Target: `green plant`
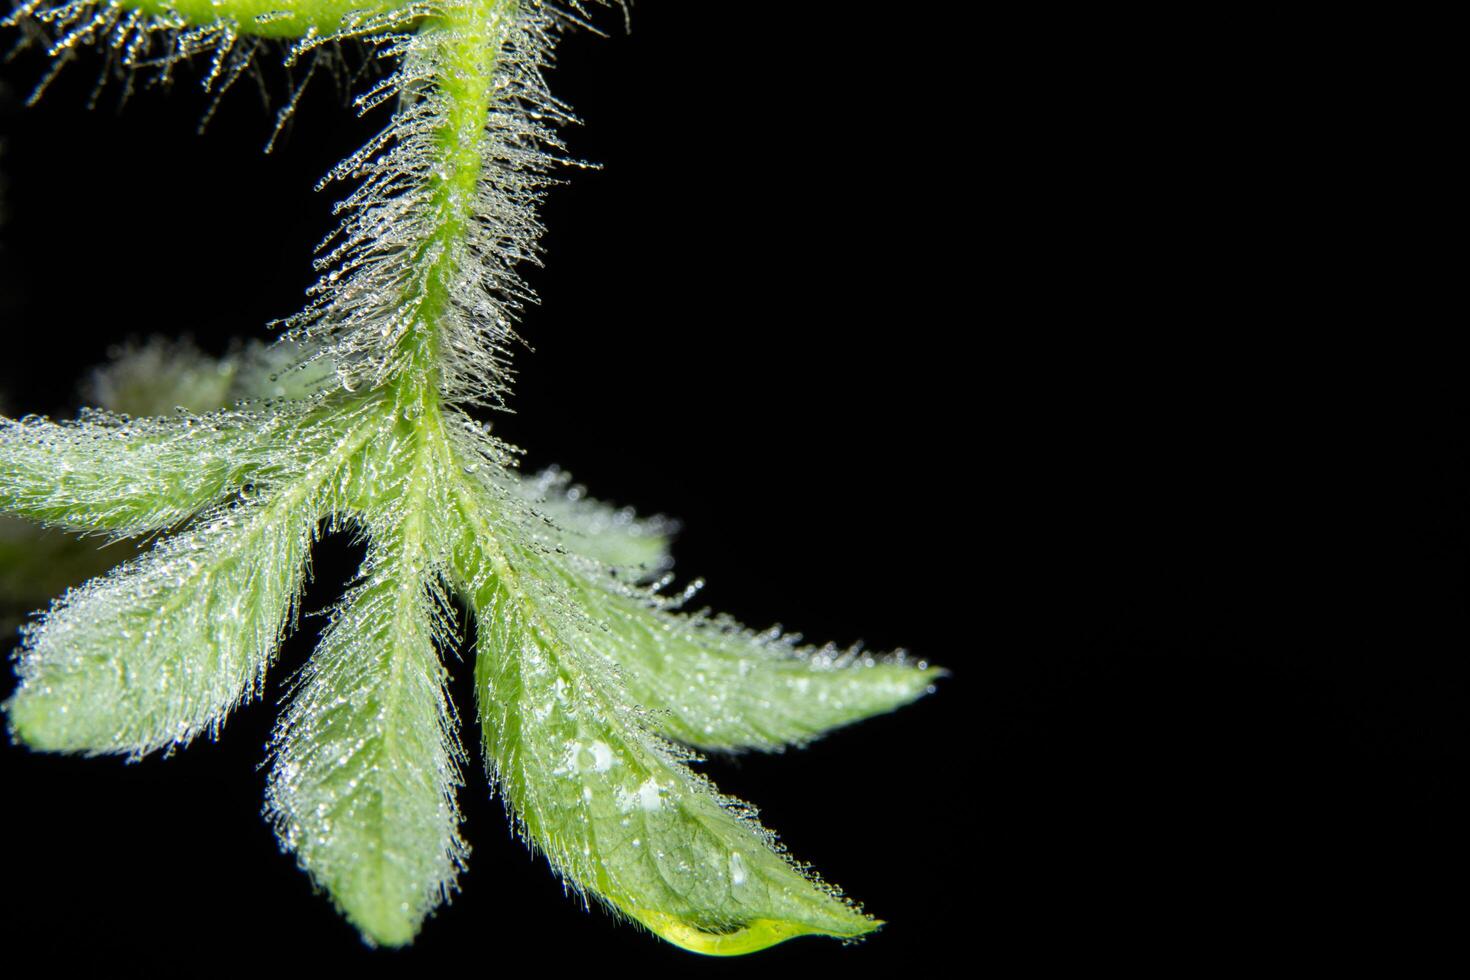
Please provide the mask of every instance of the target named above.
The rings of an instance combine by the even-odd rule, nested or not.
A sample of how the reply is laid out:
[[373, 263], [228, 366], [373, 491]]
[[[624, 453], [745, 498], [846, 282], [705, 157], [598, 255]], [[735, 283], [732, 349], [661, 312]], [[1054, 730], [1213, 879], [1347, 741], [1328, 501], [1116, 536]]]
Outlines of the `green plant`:
[[465, 861], [455, 797], [464, 761], [438, 651], [459, 641], [449, 599], [459, 596], [476, 617], [475, 685], [487, 765], [522, 834], [573, 888], [681, 946], [704, 953], [743, 954], [804, 933], [857, 938], [878, 924], [785, 855], [742, 803], [721, 796], [688, 766], [694, 751], [774, 750], [901, 705], [927, 692], [940, 671], [904, 658], [809, 646], [680, 607], [684, 597], [662, 594], [669, 527], [568, 493], [562, 476], [521, 477], [508, 448], [468, 411], [505, 401], [514, 314], [529, 295], [516, 266], [537, 254], [537, 205], [560, 147], [553, 128], [567, 112], [546, 90], [541, 70], [561, 28], [588, 12], [536, 0], [173, 0], [29, 1], [8, 21], [49, 44], [60, 66], [84, 40], [98, 43], [121, 73], [199, 59], [216, 93], [229, 88], [273, 39], [306, 77], [339, 43], [365, 42], [397, 67], [357, 99], [360, 110], [394, 104], [388, 126], [330, 175], [355, 184], [319, 260], [322, 276], [278, 343], [190, 373], [186, 358], [133, 353], [117, 370], [113, 404], [191, 405], [173, 416], [89, 411], [75, 421], [0, 420], [0, 511], [63, 529], [124, 539], [171, 532], [148, 551], [63, 597], [22, 638], [18, 689], [6, 706], [13, 736], [37, 750], [142, 756], [215, 733], [232, 707], [256, 695], [295, 612], [312, 543], [323, 527], [350, 527], [369, 543], [358, 579], [335, 609], [273, 738], [267, 810], [283, 843], [371, 944], [404, 945], [452, 889]]

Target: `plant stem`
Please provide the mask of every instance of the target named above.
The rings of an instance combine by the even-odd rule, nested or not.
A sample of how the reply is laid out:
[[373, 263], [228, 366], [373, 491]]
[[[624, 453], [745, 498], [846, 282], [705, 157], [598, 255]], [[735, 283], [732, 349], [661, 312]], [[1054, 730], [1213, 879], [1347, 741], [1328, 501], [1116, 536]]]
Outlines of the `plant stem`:
[[297, 0], [293, 3], [284, 3], [280, 0], [117, 0], [117, 6], [140, 11], [164, 19], [181, 19], [192, 25], [201, 27], [227, 23], [238, 34], [272, 38], [296, 38], [312, 33], [325, 36], [334, 34], [353, 25], [400, 9], [405, 5], [397, 0]]
[[431, 183], [429, 232], [418, 245], [408, 263], [419, 272], [410, 281], [417, 294], [406, 298], [413, 311], [413, 326], [400, 341], [405, 369], [398, 378], [401, 394], [426, 411], [438, 411], [442, 337], [440, 326], [459, 283], [477, 272], [468, 266], [476, 260], [462, 245], [476, 220], [478, 189], [485, 165], [486, 123], [494, 98], [496, 61], [516, 15], [518, 0], [468, 0], [446, 7], [441, 14], [421, 27], [416, 56], [433, 61], [433, 92], [425, 95], [442, 101], [432, 142], [434, 157], [428, 171]]

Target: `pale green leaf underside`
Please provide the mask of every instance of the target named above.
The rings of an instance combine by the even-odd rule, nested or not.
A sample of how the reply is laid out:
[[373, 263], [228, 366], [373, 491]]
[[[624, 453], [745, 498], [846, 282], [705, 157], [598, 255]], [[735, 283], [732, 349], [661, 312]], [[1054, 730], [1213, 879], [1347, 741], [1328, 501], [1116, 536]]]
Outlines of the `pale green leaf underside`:
[[[428, 584], [386, 552], [373, 556], [379, 567], [345, 601], [314, 655], [274, 739], [274, 764], [268, 792], [268, 809], [284, 842], [296, 853], [302, 866], [371, 942], [397, 946], [411, 941], [424, 917], [449, 895], [467, 851], [459, 835], [454, 788], [461, 781], [454, 718], [444, 687], [445, 676], [435, 649], [434, 602]], [[390, 539], [389, 548], [414, 547]]]
[[[489, 762], [525, 833], [568, 881], [674, 943], [705, 954], [745, 953], [803, 933], [856, 938], [879, 925], [783, 856], [745, 808], [720, 796], [685, 765], [680, 753], [649, 729], [650, 714], [622, 688], [617, 668], [600, 648], [603, 636], [564, 590], [565, 576], [546, 555], [507, 549], [487, 535], [476, 535], [467, 544], [466, 578], [479, 583], [474, 603], [480, 637], [476, 666], [476, 689]], [[460, 505], [472, 513], [478, 505], [467, 490]]]
[[254, 340], [217, 357], [204, 353], [190, 339], [151, 338], [145, 342], [127, 344], [113, 353], [110, 362], [92, 372], [82, 392], [89, 402], [112, 412], [136, 418], [177, 415], [180, 411], [201, 415], [220, 411], [238, 403], [280, 399], [300, 400], [326, 388], [331, 381], [332, 365], [326, 360], [306, 360], [313, 352], [291, 344], [266, 345]]
[[611, 568], [630, 571], [637, 578], [647, 578], [664, 571], [673, 563], [668, 550], [678, 523], [662, 517], [638, 518], [631, 508], [618, 508], [589, 497], [583, 487], [572, 484], [568, 474], [554, 467], [534, 476], [522, 477], [510, 470], [502, 471], [512, 478], [507, 485], [542, 518], [540, 530], [558, 546]]
[[7, 706], [11, 728], [32, 747], [61, 751], [139, 755], [180, 743], [217, 728], [230, 708], [258, 691], [267, 666], [276, 651], [300, 589], [308, 548], [318, 520], [314, 502], [301, 493], [227, 511], [68, 595], [28, 631], [18, 659], [21, 684]]
[[284, 843], [297, 853], [299, 862], [370, 942], [393, 946], [410, 943], [425, 916], [449, 895], [467, 850], [458, 833], [459, 816], [455, 800], [461, 752], [436, 645], [454, 646], [447, 599], [438, 586], [438, 570], [446, 552], [442, 516], [433, 504], [446, 494], [445, 457], [435, 454], [424, 435], [390, 419], [365, 449], [350, 483], [368, 479], [375, 499], [362, 514], [372, 545], [359, 584], [344, 600], [297, 685], [293, 702], [276, 730], [267, 807]]
[[942, 670], [896, 657], [867, 655], [852, 649], [799, 647], [774, 631], [757, 634], [724, 617], [678, 615], [650, 599], [601, 590], [580, 595], [603, 629], [597, 645], [619, 664], [623, 682], [636, 703], [657, 708], [649, 723], [664, 736], [705, 750], [774, 749], [805, 743], [836, 728], [895, 709], [929, 692]]
[[171, 527], [184, 521], [240, 483], [234, 450], [248, 439], [247, 430], [235, 425], [203, 424], [192, 426], [98, 415], [77, 423], [55, 423], [44, 419], [0, 420], [0, 510], [41, 523], [73, 530], [131, 536]]
[[[59, 751], [142, 755], [216, 730], [231, 707], [257, 693], [267, 667], [277, 651], [301, 587], [310, 545], [320, 521], [341, 511], [352, 487], [353, 459], [383, 426], [381, 400], [375, 396], [299, 414], [274, 416], [258, 427], [250, 444], [234, 460], [215, 445], [209, 452], [224, 455], [219, 470], [250, 470], [267, 482], [233, 503], [218, 502], [210, 516], [108, 574], [66, 594], [37, 624], [26, 629], [18, 658], [19, 686], [7, 705], [11, 730], [33, 747]], [[104, 495], [84, 503], [68, 487], [69, 473], [43, 469], [25, 475], [41, 485], [49, 474], [55, 495], [65, 491], [73, 520], [86, 527], [115, 515], [115, 500]], [[93, 461], [89, 479], [96, 485], [117, 484], [134, 472], [126, 430], [107, 437], [119, 452]], [[146, 451], [173, 438], [171, 432], [221, 431], [215, 421], [187, 419], [157, 424], [135, 437]], [[25, 435], [49, 444], [50, 423], [17, 426], [6, 448], [26, 452]], [[168, 511], [169, 487], [166, 483], [153, 489]], [[188, 496], [189, 512], [215, 501]], [[0, 510], [27, 511], [0, 497]], [[262, 466], [253, 461], [263, 448], [272, 461]]]
[[[85, 532], [102, 532], [114, 538], [170, 525], [236, 481], [205, 478], [202, 487], [184, 481], [219, 475], [220, 469], [241, 468], [239, 423], [213, 428], [228, 434], [212, 446], [207, 439], [190, 443], [201, 455], [181, 451], [180, 440], [210, 432], [212, 424], [199, 418], [190, 422], [176, 417], [180, 411], [204, 416], [243, 401], [304, 398], [323, 388], [332, 370], [325, 360], [300, 365], [305, 352], [290, 345], [249, 342], [221, 357], [207, 356], [188, 340], [153, 339], [124, 346], [86, 381], [84, 397], [116, 416], [94, 416], [92, 425], [59, 425], [37, 419], [0, 427], [0, 457], [35, 465], [40, 457], [52, 468], [59, 459], [63, 477], [28, 483], [22, 466], [17, 466], [15, 490], [15, 511], [30, 513], [32, 519], [59, 518], [61, 528], [40, 526], [21, 519], [0, 516], [0, 635], [10, 634], [26, 613], [71, 588], [107, 571], [138, 552], [138, 541], [98, 541]], [[119, 437], [138, 441], [139, 453], [122, 452], [119, 464], [95, 469], [88, 492], [78, 494], [77, 466], [96, 467], [95, 439], [110, 447]], [[202, 455], [205, 446], [230, 458], [211, 462]], [[145, 469], [167, 457], [172, 465]], [[147, 417], [176, 416], [164, 423]]]
[[[130, 537], [175, 527], [247, 484], [275, 482], [327, 451], [354, 420], [356, 400], [329, 399], [318, 405], [302, 402], [272, 412], [263, 406], [232, 412], [215, 411], [217, 394], [188, 372], [179, 372], [165, 386], [168, 396], [187, 395], [206, 414], [148, 418], [92, 410], [77, 421], [57, 423], [44, 418], [0, 419], [0, 512], [72, 531]], [[217, 362], [219, 369], [231, 371], [233, 382], [223, 391], [254, 399], [282, 385], [280, 373], [272, 383], [263, 376], [274, 359], [258, 353], [251, 357]], [[142, 408], [129, 374], [146, 366], [126, 358], [97, 373], [93, 384], [127, 411]], [[294, 390], [318, 385], [320, 373], [298, 370], [285, 374]], [[153, 356], [147, 347], [135, 356], [145, 361]], [[293, 358], [288, 347], [275, 357]]]

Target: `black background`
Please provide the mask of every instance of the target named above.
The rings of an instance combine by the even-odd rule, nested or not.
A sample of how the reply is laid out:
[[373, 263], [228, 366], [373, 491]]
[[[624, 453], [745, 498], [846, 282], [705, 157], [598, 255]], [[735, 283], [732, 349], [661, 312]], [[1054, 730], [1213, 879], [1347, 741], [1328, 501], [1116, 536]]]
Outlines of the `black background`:
[[[986, 16], [984, 23], [827, 4], [756, 7], [649, 0], [636, 7], [632, 34], [570, 36], [551, 82], [587, 122], [569, 134], [574, 155], [604, 164], [554, 192], [545, 210], [547, 266], [529, 273], [544, 302], [525, 317], [514, 413], [495, 422], [534, 467], [560, 462], [605, 499], [680, 516], [679, 569], [709, 578], [704, 600], [758, 626], [778, 621], [813, 638], [905, 648], [954, 671], [931, 699], [783, 756], [711, 760], [705, 768], [727, 792], [755, 802], [791, 848], [891, 924], [861, 946], [799, 940], [744, 961], [701, 961], [577, 906], [516, 841], [476, 772], [460, 795], [473, 854], [460, 893], [406, 952], [368, 952], [276, 846], [260, 815], [263, 748], [285, 679], [309, 652], [312, 625], [290, 643], [264, 700], [236, 713], [220, 740], [139, 764], [44, 757], [5, 747], [4, 930], [10, 951], [167, 970], [211, 965], [501, 969], [527, 953], [551, 967], [880, 969], [941, 964], [1057, 966], [1301, 962], [1445, 936], [1465, 880], [1465, 473], [1462, 447], [1435, 434], [1459, 400], [1436, 373], [1433, 346], [1347, 368], [1343, 348], [1379, 349], [1321, 301], [1315, 264], [1333, 174], [1316, 147], [1322, 110], [1268, 42], [1252, 35], [1250, 58], [1200, 25], [1140, 20]], [[270, 118], [245, 91], [230, 97], [207, 135], [192, 135], [204, 101], [186, 75], [170, 94], [144, 93], [121, 114], [83, 109], [96, 61], [85, 57], [35, 109], [17, 105], [42, 63], [25, 55], [6, 65], [1, 383], [12, 411], [71, 411], [75, 381], [123, 337], [187, 333], [212, 350], [296, 309], [331, 205], [311, 184], [382, 122], [353, 120], [326, 83], [309, 90], [287, 140], [262, 157]], [[326, 542], [307, 607], [322, 608], [350, 574], [356, 557], [345, 541]], [[456, 663], [456, 698], [470, 703], [464, 668]]]

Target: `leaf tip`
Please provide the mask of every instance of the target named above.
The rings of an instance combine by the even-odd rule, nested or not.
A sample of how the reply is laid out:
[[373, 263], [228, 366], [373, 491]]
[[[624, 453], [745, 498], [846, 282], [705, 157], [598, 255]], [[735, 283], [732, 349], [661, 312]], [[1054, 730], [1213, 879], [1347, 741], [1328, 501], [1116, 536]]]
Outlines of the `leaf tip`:
[[735, 927], [717, 930], [702, 928], [671, 914], [645, 909], [632, 909], [631, 916], [664, 940], [685, 950], [709, 956], [737, 956], [758, 952], [791, 939], [806, 936], [825, 936], [846, 940], [856, 940], [880, 928], [884, 922], [853, 911], [849, 924], [820, 927], [806, 923], [765, 918], [757, 918]]
[[48, 706], [44, 698], [36, 696], [34, 692], [22, 686], [0, 706], [6, 716], [6, 726], [12, 742], [35, 751], [58, 752], [75, 751], [78, 746], [71, 745], [65, 735], [65, 729], [58, 719], [58, 714], [65, 713], [65, 707], [55, 710]]
[[920, 694], [933, 694], [937, 689], [937, 682], [950, 678], [953, 674], [948, 669], [937, 666], [929, 665], [917, 670], [917, 675], [922, 681], [920, 688]]
[[411, 914], [400, 913], [392, 910], [355, 910], [347, 909], [346, 914], [348, 919], [358, 930], [365, 944], [374, 948], [398, 949], [411, 945], [417, 934], [422, 920], [414, 918]]
[[897, 662], [890, 665], [888, 671], [892, 688], [892, 699], [886, 710], [894, 710], [912, 703], [937, 692], [939, 682], [952, 676], [950, 670], [925, 663]]
[[338, 910], [358, 932], [364, 944], [371, 948], [396, 949], [407, 947], [414, 942], [430, 910], [406, 895], [396, 897], [379, 893], [377, 889], [362, 881], [352, 880], [328, 884], [326, 888]]

